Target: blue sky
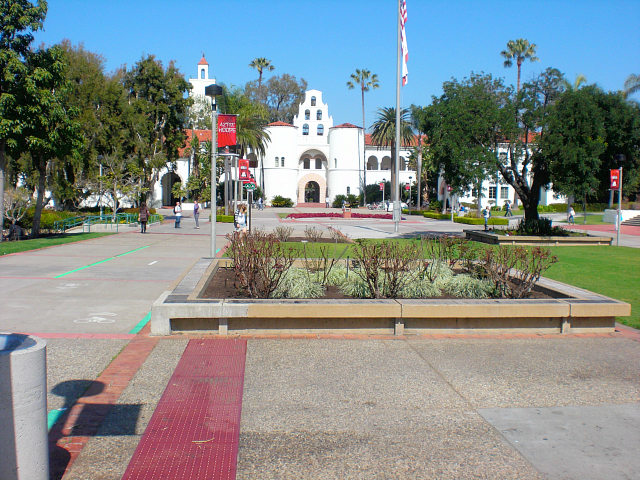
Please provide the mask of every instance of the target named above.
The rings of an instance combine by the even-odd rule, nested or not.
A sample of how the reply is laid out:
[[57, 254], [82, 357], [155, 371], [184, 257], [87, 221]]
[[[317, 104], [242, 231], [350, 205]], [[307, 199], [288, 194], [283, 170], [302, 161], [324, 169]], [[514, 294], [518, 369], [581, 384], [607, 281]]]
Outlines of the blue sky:
[[[359, 91], [347, 89], [346, 83], [356, 68], [366, 68], [379, 75], [380, 89], [366, 93], [366, 124], [371, 126], [378, 108], [395, 106], [396, 74], [396, 0], [328, 0], [311, 2], [304, 0], [242, 0], [183, 2], [164, 0], [50, 0], [44, 32], [36, 34], [36, 41], [51, 45], [65, 38], [105, 57], [107, 70], [111, 71], [124, 64], [131, 66], [145, 54], [154, 54], [166, 64], [172, 59], [186, 78], [197, 76], [197, 63], [203, 51], [210, 65], [210, 76], [215, 76], [219, 82], [241, 86], [259, 75], [247, 65], [256, 57], [266, 57], [277, 68], [268, 75], [287, 73], [306, 80], [309, 88], [321, 90], [335, 125], [346, 122], [362, 125], [361, 98]], [[440, 95], [443, 82], [454, 77], [460, 79], [474, 72], [484, 71], [516, 85], [516, 66], [505, 70], [500, 53], [511, 39], [524, 38], [537, 45], [540, 62], [525, 62], [522, 71], [523, 81], [549, 67], [559, 68], [572, 82], [579, 73], [606, 90], [621, 90], [628, 74], [640, 74], [640, 0], [556, 0], [552, 1], [452, 0], [447, 1], [407, 0], [408, 17], [407, 30], [409, 49], [409, 84], [402, 89], [402, 106], [430, 104], [432, 95]]]

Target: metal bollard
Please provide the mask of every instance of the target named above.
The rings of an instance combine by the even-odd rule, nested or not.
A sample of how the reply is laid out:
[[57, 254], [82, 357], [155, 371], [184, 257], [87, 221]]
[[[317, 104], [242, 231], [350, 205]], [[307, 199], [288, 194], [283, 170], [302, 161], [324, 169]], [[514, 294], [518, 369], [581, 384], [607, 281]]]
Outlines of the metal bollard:
[[49, 480], [48, 433], [47, 420], [46, 353], [46, 342], [38, 337], [19, 334], [0, 334], [0, 460], [0, 480]]

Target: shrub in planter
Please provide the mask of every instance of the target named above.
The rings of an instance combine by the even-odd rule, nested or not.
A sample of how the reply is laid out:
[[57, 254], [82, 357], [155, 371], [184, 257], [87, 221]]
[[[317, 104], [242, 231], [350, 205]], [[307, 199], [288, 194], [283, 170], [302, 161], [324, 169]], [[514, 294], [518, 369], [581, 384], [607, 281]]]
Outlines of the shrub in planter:
[[285, 198], [279, 195], [277, 195], [272, 198], [271, 203], [272, 207], [292, 207], [293, 205], [293, 201], [289, 198]]
[[[438, 212], [428, 211], [423, 213], [424, 218], [430, 218], [434, 219], [445, 220], [449, 219], [450, 221], [451, 215], [449, 214], [443, 214]], [[454, 217], [455, 219], [455, 214]]]
[[524, 218], [520, 219], [516, 227], [515, 232], [517, 235], [530, 236], [567, 236], [571, 233], [560, 227], [552, 227], [552, 219], [543, 217], [538, 219], [528, 219]]
[[314, 281], [313, 278], [306, 269], [294, 268], [290, 268], [286, 273], [276, 289], [272, 294], [270, 298], [320, 298], [324, 293], [324, 287], [320, 284]]

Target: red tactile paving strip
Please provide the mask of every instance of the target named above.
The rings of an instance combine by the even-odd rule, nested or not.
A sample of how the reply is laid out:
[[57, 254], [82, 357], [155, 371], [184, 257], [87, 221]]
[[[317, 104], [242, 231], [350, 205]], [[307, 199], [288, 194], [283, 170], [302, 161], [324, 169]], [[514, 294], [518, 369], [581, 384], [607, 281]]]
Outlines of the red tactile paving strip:
[[123, 480], [180, 479], [199, 480], [224, 480], [236, 478], [236, 470], [247, 341], [240, 339], [224, 339], [190, 340], [171, 378], [124, 475]]
[[49, 433], [50, 469], [50, 478], [56, 480], [60, 479], [67, 473], [82, 450], [92, 436], [96, 435], [102, 422], [116, 402], [134, 375], [149, 355], [158, 342], [158, 338], [148, 337], [149, 326], [147, 325], [123, 350], [107, 367], [76, 402], [52, 428]]

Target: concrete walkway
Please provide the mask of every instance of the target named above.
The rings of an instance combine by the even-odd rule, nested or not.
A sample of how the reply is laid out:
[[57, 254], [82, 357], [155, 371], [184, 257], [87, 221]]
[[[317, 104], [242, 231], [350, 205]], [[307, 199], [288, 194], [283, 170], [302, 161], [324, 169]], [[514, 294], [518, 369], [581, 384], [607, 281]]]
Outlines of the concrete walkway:
[[[640, 465], [635, 449], [639, 441], [640, 333], [618, 325], [618, 333], [609, 335], [401, 337], [248, 338], [237, 476], [242, 479], [267, 478], [381, 478], [636, 478]], [[189, 337], [151, 338], [144, 324], [152, 302], [198, 259], [209, 254], [210, 224], [203, 221], [198, 231], [187, 214], [178, 231], [171, 221], [149, 229], [147, 236], [132, 228], [117, 235], [0, 258], [0, 331], [38, 332], [47, 339], [51, 453], [54, 460], [53, 478], [84, 479], [121, 479], [187, 344]], [[276, 209], [252, 210], [255, 226], [271, 230], [278, 226], [293, 226], [299, 236], [307, 225], [336, 226], [353, 238], [388, 238], [393, 236], [393, 222], [382, 220], [281, 220]], [[401, 223], [401, 236], [423, 233], [459, 233], [470, 226], [412, 217]], [[217, 247], [222, 247], [232, 224], [218, 224]]]

